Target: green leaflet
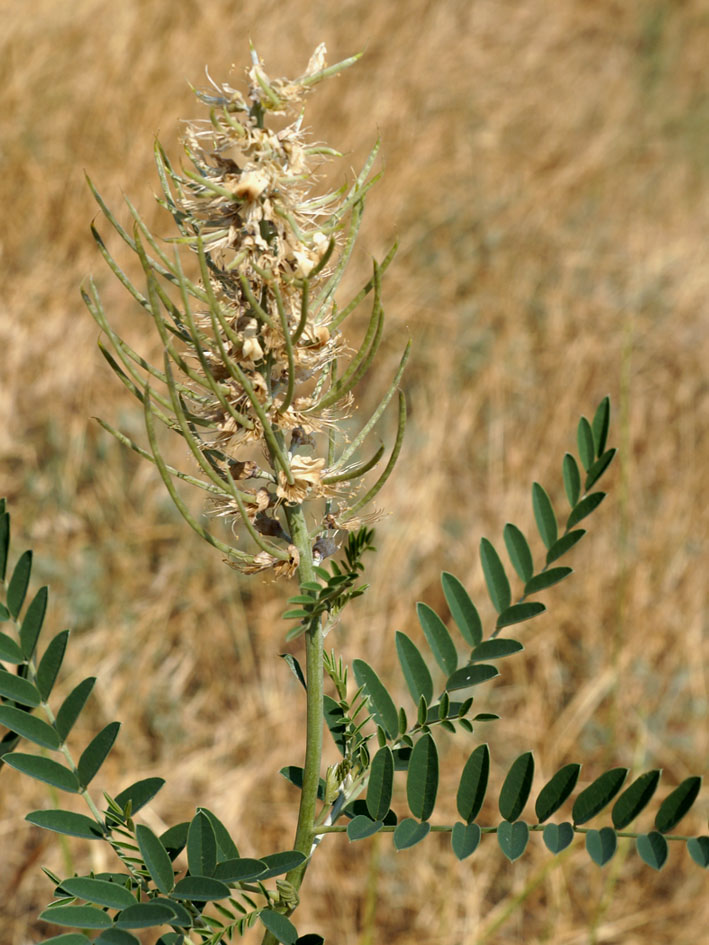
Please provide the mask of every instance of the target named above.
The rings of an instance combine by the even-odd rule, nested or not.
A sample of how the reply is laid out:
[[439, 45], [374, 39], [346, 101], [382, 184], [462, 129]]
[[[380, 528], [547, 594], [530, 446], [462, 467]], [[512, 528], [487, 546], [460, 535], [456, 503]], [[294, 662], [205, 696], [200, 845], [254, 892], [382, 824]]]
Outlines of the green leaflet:
[[[28, 550], [21, 555], [16, 564], [7, 589], [7, 607], [12, 617], [17, 619], [23, 604], [30, 578], [32, 562], [32, 551]], [[24, 641], [21, 649], [25, 652]], [[46, 587], [44, 590], [46, 596]]]
[[617, 837], [615, 831], [610, 827], [604, 827], [599, 830], [589, 830], [586, 836], [585, 844], [587, 852], [593, 861], [599, 866], [604, 866], [613, 856], [617, 848]]
[[371, 762], [366, 802], [369, 813], [373, 821], [382, 821], [390, 807], [393, 789], [394, 763], [392, 751], [387, 745], [378, 750]]
[[399, 851], [409, 848], [422, 841], [428, 834], [430, 830], [430, 825], [428, 822], [420, 823], [411, 818], [404, 818], [396, 827], [394, 831], [393, 838], [394, 845], [397, 851]]
[[140, 945], [139, 940], [131, 933], [123, 929], [113, 927], [102, 932], [100, 936], [95, 941], [95, 945]]
[[136, 837], [142, 857], [153, 881], [160, 892], [166, 895], [174, 889], [174, 874], [171, 860], [165, 847], [161, 841], [147, 826], [138, 824], [136, 828]]
[[577, 431], [577, 444], [580, 459], [585, 470], [588, 471], [592, 464], [595, 458], [595, 447], [592, 429], [590, 424], [585, 416], [580, 418]]
[[217, 861], [217, 845], [215, 833], [211, 823], [205, 813], [198, 811], [190, 824], [187, 840], [187, 852], [189, 871], [194, 876], [212, 876], [215, 870]]
[[547, 567], [571, 549], [587, 532], [583, 529], [579, 529], [566, 533], [560, 537], [548, 551], [546, 558], [545, 567]]
[[581, 768], [580, 764], [572, 763], [564, 766], [556, 772], [539, 793], [535, 805], [535, 813], [540, 823], [542, 823], [555, 813], [563, 804], [573, 791], [578, 779]]
[[544, 842], [547, 847], [553, 854], [557, 855], [570, 845], [573, 840], [574, 834], [572, 825], [568, 822], [564, 822], [560, 824], [551, 823], [544, 828], [543, 835]]
[[435, 743], [430, 734], [426, 733], [420, 737], [413, 748], [409, 762], [406, 788], [408, 805], [413, 815], [421, 821], [428, 821], [435, 805], [438, 786], [439, 774], [438, 755]]
[[551, 502], [547, 493], [539, 483], [534, 482], [532, 488], [532, 500], [535, 519], [541, 537], [547, 550], [556, 542], [558, 535], [558, 526]]
[[277, 941], [286, 945], [296, 945], [298, 934], [296, 928], [287, 917], [270, 909], [264, 909], [260, 912], [259, 917], [264, 926], [273, 934]]
[[570, 453], [566, 453], [562, 462], [562, 472], [565, 490], [569, 504], [573, 508], [577, 503], [579, 499], [581, 490], [581, 483], [579, 470], [575, 459]]
[[31, 812], [24, 819], [35, 825], [64, 835], [80, 837], [86, 839], [96, 839], [105, 836], [101, 825], [91, 818], [83, 814], [57, 809], [50, 809]]
[[529, 838], [529, 827], [525, 822], [519, 821], [512, 823], [505, 820], [498, 825], [497, 835], [498, 845], [506, 857], [512, 862], [521, 857], [527, 846]]
[[480, 842], [481, 836], [481, 831], [479, 826], [475, 823], [465, 824], [459, 822], [454, 824], [451, 836], [451, 845], [454, 853], [460, 861], [470, 856], [477, 848]]
[[112, 924], [111, 917], [101, 909], [88, 905], [66, 905], [50, 907], [40, 913], [39, 918], [52, 924], [77, 928], [94, 929], [108, 929]]
[[653, 796], [658, 785], [661, 773], [658, 768], [639, 776], [619, 797], [612, 810], [612, 819], [614, 827], [618, 830], [622, 830], [632, 822], [646, 806]]
[[539, 602], [521, 602], [523, 603], [513, 604], [499, 614], [496, 624], [496, 632], [509, 626], [515, 625], [528, 620], [544, 612], [546, 609], [545, 605]]
[[599, 404], [594, 416], [592, 427], [595, 455], [600, 457], [604, 453], [606, 445], [610, 424], [610, 398], [606, 395]]
[[204, 814], [209, 820], [215, 835], [217, 846], [217, 860], [224, 860], [239, 857], [239, 852], [235, 843], [224, 824], [217, 817], [211, 810], [200, 806], [197, 811]]
[[526, 585], [524, 591], [526, 595], [530, 595], [535, 594], [552, 586], [565, 578], [573, 572], [572, 568], [564, 566], [544, 570], [530, 580]]
[[642, 834], [636, 838], [636, 848], [643, 861], [654, 869], [660, 871], [664, 865], [667, 859], [668, 853], [668, 846], [667, 841], [663, 835], [657, 831], [653, 831], [648, 834]]
[[608, 450], [593, 463], [588, 471], [584, 485], [585, 491], [587, 491], [598, 481], [609, 466], [613, 459], [617, 451], [613, 448]]
[[266, 873], [260, 876], [259, 879], [263, 880], [287, 873], [292, 869], [296, 868], [304, 862], [306, 858], [303, 854], [295, 850], [288, 850], [264, 856], [260, 858], [266, 866]]
[[441, 576], [441, 581], [445, 597], [452, 617], [465, 640], [471, 647], [475, 647], [481, 642], [483, 635], [482, 624], [477, 610], [460, 581], [453, 575], [444, 571]]
[[81, 785], [86, 788], [100, 768], [112, 748], [120, 728], [120, 723], [112, 722], [105, 726], [92, 740], [80, 756], [77, 767], [78, 774]]
[[140, 902], [127, 907], [116, 916], [115, 924], [118, 929], [139, 929], [162, 925], [170, 923], [174, 916], [173, 910], [165, 904], [154, 902]]
[[456, 670], [458, 658], [455, 645], [443, 622], [436, 612], [426, 604], [418, 602], [416, 606], [418, 618], [437, 663], [446, 675], [450, 675]]
[[228, 898], [230, 894], [229, 887], [224, 883], [214, 878], [197, 875], [192, 875], [184, 878], [175, 884], [172, 894], [175, 898], [200, 902], [213, 901]]
[[600, 775], [595, 781], [579, 794], [572, 808], [572, 817], [575, 825], [579, 825], [587, 822], [609, 804], [620, 790], [628, 772], [627, 768], [617, 767]]
[[244, 882], [256, 879], [266, 872], [267, 868], [266, 864], [262, 860], [251, 858], [233, 858], [221, 862], [216, 866], [214, 877], [226, 883]]
[[[48, 588], [46, 586], [40, 588], [28, 606], [20, 630], [20, 645], [27, 660], [33, 656], [46, 612], [48, 597]], [[8, 588], [8, 606], [10, 601], [10, 592]], [[26, 576], [29, 580], [29, 566]], [[24, 598], [24, 591], [21, 597]]]
[[80, 787], [76, 775], [69, 769], [55, 761], [40, 756], [14, 752], [3, 755], [3, 761], [32, 778], [42, 781], [70, 793], [79, 793]]
[[379, 819], [373, 820], [368, 816], [359, 814], [354, 817], [347, 826], [347, 835], [350, 842], [368, 838], [378, 832], [384, 826], [383, 820]]
[[477, 663], [475, 664], [462, 667], [452, 674], [446, 682], [446, 691], [453, 691], [480, 684], [499, 675], [499, 670], [494, 665], [488, 664]]
[[488, 744], [482, 744], [475, 748], [471, 754], [462, 772], [456, 799], [458, 812], [463, 820], [468, 824], [475, 820], [482, 806], [487, 788], [490, 764], [490, 756]]
[[567, 531], [571, 530], [575, 525], [594, 511], [598, 507], [607, 494], [603, 492], [595, 492], [588, 495], [579, 502], [574, 508], [567, 519], [566, 526]]
[[96, 905], [121, 910], [136, 904], [136, 899], [126, 888], [115, 883], [88, 877], [74, 877], [62, 881], [62, 889], [74, 896]]
[[517, 820], [525, 806], [531, 790], [534, 772], [534, 760], [531, 752], [525, 752], [513, 762], [502, 786], [499, 798], [499, 809], [502, 816], [506, 821], [513, 822]]
[[10, 537], [10, 516], [5, 507], [5, 498], [0, 501], [0, 583], [5, 581], [7, 561], [9, 549]]
[[[41, 945], [91, 945], [90, 941], [87, 937], [80, 933], [64, 933], [45, 940]], [[101, 941], [101, 938], [95, 940], [97, 943]]]
[[114, 799], [121, 808], [125, 809], [129, 803], [130, 807], [131, 816], [135, 814], [153, 798], [164, 785], [166, 781], [162, 778], [154, 777], [152, 778], [142, 779], [120, 792]]
[[56, 722], [56, 729], [64, 743], [83, 708], [96, 680], [95, 677], [88, 677], [78, 684], [65, 699], [57, 713]]
[[508, 522], [505, 526], [503, 534], [509, 557], [516, 572], [522, 581], [526, 583], [533, 576], [533, 560], [530, 548], [524, 535], [518, 527]]
[[701, 837], [691, 838], [687, 841], [687, 849], [695, 863], [704, 868], [709, 867], [709, 836], [699, 836]]
[[690, 776], [681, 783], [662, 803], [655, 819], [655, 827], [660, 833], [665, 833], [671, 830], [685, 815], [689, 810], [698, 796], [702, 779], [697, 776]]
[[53, 638], [42, 657], [37, 670], [37, 686], [44, 701], [48, 699], [55, 682], [65, 654], [70, 631], [65, 629]]
[[489, 595], [496, 610], [500, 613], [508, 608], [511, 602], [511, 592], [509, 582], [500, 558], [491, 542], [487, 538], [482, 538], [480, 544], [480, 555], [485, 579]]
[[10, 637], [4, 633], [0, 633], [0, 660], [14, 664], [21, 664], [25, 662], [24, 654], [16, 642]]
[[54, 750], [59, 747], [59, 738], [54, 728], [44, 721], [25, 711], [8, 705], [0, 705], [0, 722], [12, 731], [40, 746]]
[[398, 656], [406, 682], [413, 700], [417, 703], [423, 695], [428, 704], [433, 700], [433, 682], [427, 666], [420, 652], [416, 646], [404, 632], [396, 631], [396, 644]]
[[363, 660], [355, 659], [352, 665], [356, 680], [358, 685], [364, 688], [370, 700], [372, 715], [376, 723], [381, 726], [391, 740], [398, 736], [398, 713], [389, 693], [384, 687], [374, 669]]
[[523, 645], [518, 641], [507, 638], [491, 638], [480, 643], [472, 652], [470, 658], [470, 662], [478, 662], [484, 660], [492, 660], [506, 657], [524, 649]]

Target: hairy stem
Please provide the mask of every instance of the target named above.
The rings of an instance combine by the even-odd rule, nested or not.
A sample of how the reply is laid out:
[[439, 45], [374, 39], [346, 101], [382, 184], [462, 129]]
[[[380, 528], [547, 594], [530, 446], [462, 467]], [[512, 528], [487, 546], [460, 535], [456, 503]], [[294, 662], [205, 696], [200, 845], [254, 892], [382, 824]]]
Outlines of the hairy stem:
[[[294, 849], [309, 857], [315, 836], [316, 811], [322, 752], [323, 714], [323, 635], [321, 618], [314, 619], [305, 634], [306, 657], [305, 670], [307, 690], [306, 740], [303, 779]], [[286, 507], [286, 513], [292, 541], [299, 551], [299, 582], [316, 580], [313, 565], [311, 544], [302, 506]], [[300, 888], [310, 859], [291, 871], [285, 877], [293, 886], [297, 893]], [[262, 945], [277, 945], [277, 939], [267, 930], [262, 940]]]

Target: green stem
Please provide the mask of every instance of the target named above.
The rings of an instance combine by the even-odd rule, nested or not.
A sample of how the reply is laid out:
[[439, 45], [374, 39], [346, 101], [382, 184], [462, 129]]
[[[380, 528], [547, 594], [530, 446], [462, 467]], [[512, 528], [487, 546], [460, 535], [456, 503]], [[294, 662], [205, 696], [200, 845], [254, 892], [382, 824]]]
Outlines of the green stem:
[[[302, 865], [290, 871], [286, 877], [297, 893], [303, 881], [316, 832], [317, 795], [320, 777], [324, 716], [323, 711], [323, 658], [324, 654], [322, 621], [316, 618], [305, 633], [306, 658], [305, 667], [307, 690], [306, 739], [303, 779], [294, 848], [309, 858]], [[302, 506], [286, 507], [286, 514], [292, 541], [299, 551], [299, 579], [301, 583], [317, 580], [313, 567], [311, 543]], [[277, 945], [277, 939], [267, 930], [262, 940], [262, 945]], [[293, 913], [291, 908], [287, 914]]]

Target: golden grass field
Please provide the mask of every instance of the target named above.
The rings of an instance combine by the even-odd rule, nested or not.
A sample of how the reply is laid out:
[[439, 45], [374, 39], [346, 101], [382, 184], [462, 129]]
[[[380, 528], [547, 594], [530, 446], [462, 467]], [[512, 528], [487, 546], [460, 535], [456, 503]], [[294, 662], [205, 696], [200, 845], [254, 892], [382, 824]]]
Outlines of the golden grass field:
[[[498, 544], [508, 519], [533, 535], [530, 483], [537, 478], [561, 504], [561, 455], [575, 446], [576, 421], [609, 392], [615, 408], [611, 442], [621, 454], [603, 485], [610, 495], [588, 522], [589, 535], [569, 556], [576, 575], [543, 595], [549, 612], [520, 630], [526, 652], [502, 665], [502, 678], [478, 691], [480, 710], [497, 711], [504, 719], [472, 737], [491, 741], [496, 785], [519, 752], [534, 749], [537, 787], [567, 761], [584, 761], [583, 784], [613, 765], [664, 769], [661, 792], [638, 824], [649, 830], [658, 800], [686, 776], [706, 773], [709, 744], [707, 615], [709, 412], [709, 80], [706, 73], [709, 15], [705, 0], [438, 0], [231, 3], [225, 0], [2, 0], [1, 99], [0, 490], [11, 502], [15, 552], [35, 548], [35, 584], [51, 584], [49, 627], [74, 629], [58, 692], [98, 675], [93, 703], [77, 733], [79, 744], [113, 718], [124, 722], [119, 740], [96, 785], [114, 793], [141, 777], [165, 775], [169, 782], [144, 815], [154, 831], [192, 816], [196, 803], [212, 808], [231, 828], [244, 856], [290, 847], [298, 798], [276, 771], [299, 763], [304, 699], [283, 662], [283, 602], [292, 587], [239, 577], [180, 522], [153, 468], [108, 439], [92, 417], [99, 415], [138, 436], [143, 418], [96, 350], [97, 328], [81, 303], [78, 285], [93, 272], [114, 325], [149, 353], [158, 349], [146, 323], [103, 264], [88, 231], [97, 211], [83, 179], [85, 170], [115, 209], [127, 193], [159, 234], [171, 235], [155, 203], [154, 136], [176, 157], [181, 119], [198, 114], [187, 81], [202, 86], [206, 63], [215, 79], [240, 81], [251, 37], [272, 74], [298, 74], [319, 41], [327, 42], [330, 63], [364, 49], [362, 62], [312, 95], [307, 120], [316, 135], [346, 154], [333, 172], [344, 180], [381, 134], [384, 177], [370, 197], [351, 284], [398, 238], [400, 251], [384, 282], [388, 327], [380, 363], [382, 388], [410, 334], [415, 347], [405, 381], [411, 419], [399, 467], [378, 502], [389, 513], [379, 525], [371, 592], [354, 604], [333, 644], [395, 678], [394, 630], [417, 637], [416, 600], [441, 608], [440, 570], [456, 572], [490, 620], [477, 549], [483, 534]], [[328, 945], [587, 945], [698, 945], [709, 940], [708, 878], [676, 844], [663, 871], [655, 874], [626, 846], [600, 871], [580, 847], [555, 861], [535, 834], [523, 859], [510, 866], [490, 837], [469, 861], [458, 863], [441, 836], [396, 855], [387, 836], [352, 846], [343, 837], [325, 839], [306, 879], [297, 927], [325, 934]], [[44, 788], [5, 768], [0, 775], [0, 945], [39, 943], [50, 931], [35, 919], [53, 893], [41, 864], [61, 873], [112, 867], [103, 849], [56, 838], [23, 822], [26, 811], [56, 803]], [[453, 816], [457, 778], [472, 741], [450, 739], [437, 817]], [[707, 832], [707, 787], [680, 830]], [[370, 379], [361, 400], [373, 404], [377, 383]], [[486, 816], [497, 822], [492, 788]]]

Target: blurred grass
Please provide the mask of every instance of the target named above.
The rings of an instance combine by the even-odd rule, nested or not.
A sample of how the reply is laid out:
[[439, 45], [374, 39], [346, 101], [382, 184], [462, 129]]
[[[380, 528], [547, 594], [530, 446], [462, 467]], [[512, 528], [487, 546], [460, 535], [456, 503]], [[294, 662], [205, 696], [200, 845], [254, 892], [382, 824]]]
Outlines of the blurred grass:
[[[393, 630], [417, 634], [413, 601], [442, 605], [438, 572], [450, 568], [485, 601], [476, 547], [483, 533], [497, 543], [507, 519], [534, 533], [528, 487], [537, 478], [561, 501], [560, 458], [573, 447], [576, 418], [609, 392], [615, 406], [613, 440], [622, 450], [606, 502], [590, 521], [590, 535], [572, 555], [577, 575], [545, 596], [550, 612], [523, 632], [526, 651], [479, 700], [505, 717], [490, 734], [498, 775], [520, 751], [534, 748], [540, 783], [565, 761], [584, 759], [587, 781], [611, 764], [664, 768], [665, 791], [691, 773], [704, 773], [708, 751], [706, 626], [709, 298], [706, 233], [709, 222], [709, 89], [705, 66], [709, 19], [704, 2], [458, 2], [226, 2], [1, 0], [0, 200], [5, 209], [0, 240], [0, 491], [11, 499], [16, 549], [35, 548], [38, 580], [52, 582], [51, 627], [75, 627], [61, 686], [64, 692], [89, 673], [99, 675], [93, 711], [77, 741], [114, 717], [125, 723], [104, 782], [113, 793], [139, 777], [169, 773], [169, 783], [145, 816], [154, 829], [190, 816], [198, 800], [230, 824], [245, 856], [290, 845], [296, 798], [275, 772], [298, 757], [300, 695], [281, 660], [283, 586], [238, 579], [176, 519], [153, 470], [109, 441], [92, 416], [138, 432], [142, 418], [96, 352], [96, 328], [80, 302], [77, 285], [92, 271], [116, 326], [149, 353], [156, 342], [100, 261], [87, 228], [97, 212], [82, 176], [86, 170], [114, 209], [126, 192], [159, 234], [168, 230], [153, 202], [152, 137], [177, 155], [178, 119], [196, 114], [187, 81], [201, 85], [205, 63], [216, 78], [241, 77], [250, 37], [275, 74], [298, 72], [319, 40], [327, 41], [330, 63], [364, 48], [364, 61], [312, 97], [307, 120], [317, 136], [346, 152], [338, 174], [358, 165], [380, 133], [385, 177], [371, 197], [356, 264], [360, 278], [397, 236], [402, 248], [385, 281], [389, 332], [380, 367], [384, 379], [410, 332], [416, 349], [405, 381], [412, 419], [398, 473], [380, 498], [390, 515], [379, 525], [372, 591], [356, 605], [338, 640], [348, 658], [364, 655], [384, 671], [394, 668]], [[370, 848], [326, 840], [309, 874], [299, 921], [340, 945], [540, 942], [696, 945], [709, 921], [706, 878], [677, 847], [660, 875], [640, 865], [634, 854], [600, 872], [578, 851], [557, 865], [534, 838], [524, 859], [511, 867], [489, 840], [470, 862], [455, 863], [443, 838], [430, 837], [423, 846], [396, 856], [385, 839], [377, 844], [377, 895], [364, 902]], [[48, 804], [47, 792], [4, 770], [0, 782], [0, 828], [3, 943], [23, 945], [46, 937], [35, 917], [52, 892], [38, 864], [64, 871], [59, 844], [21, 821], [26, 810]], [[69, 842], [76, 868], [109, 868], [104, 852]], [[441, 792], [452, 799], [465, 750], [451, 745], [451, 779]], [[681, 826], [686, 832], [706, 830], [707, 799]], [[499, 926], [510, 896], [520, 896], [518, 908]], [[364, 927], [374, 907], [377, 931]]]

